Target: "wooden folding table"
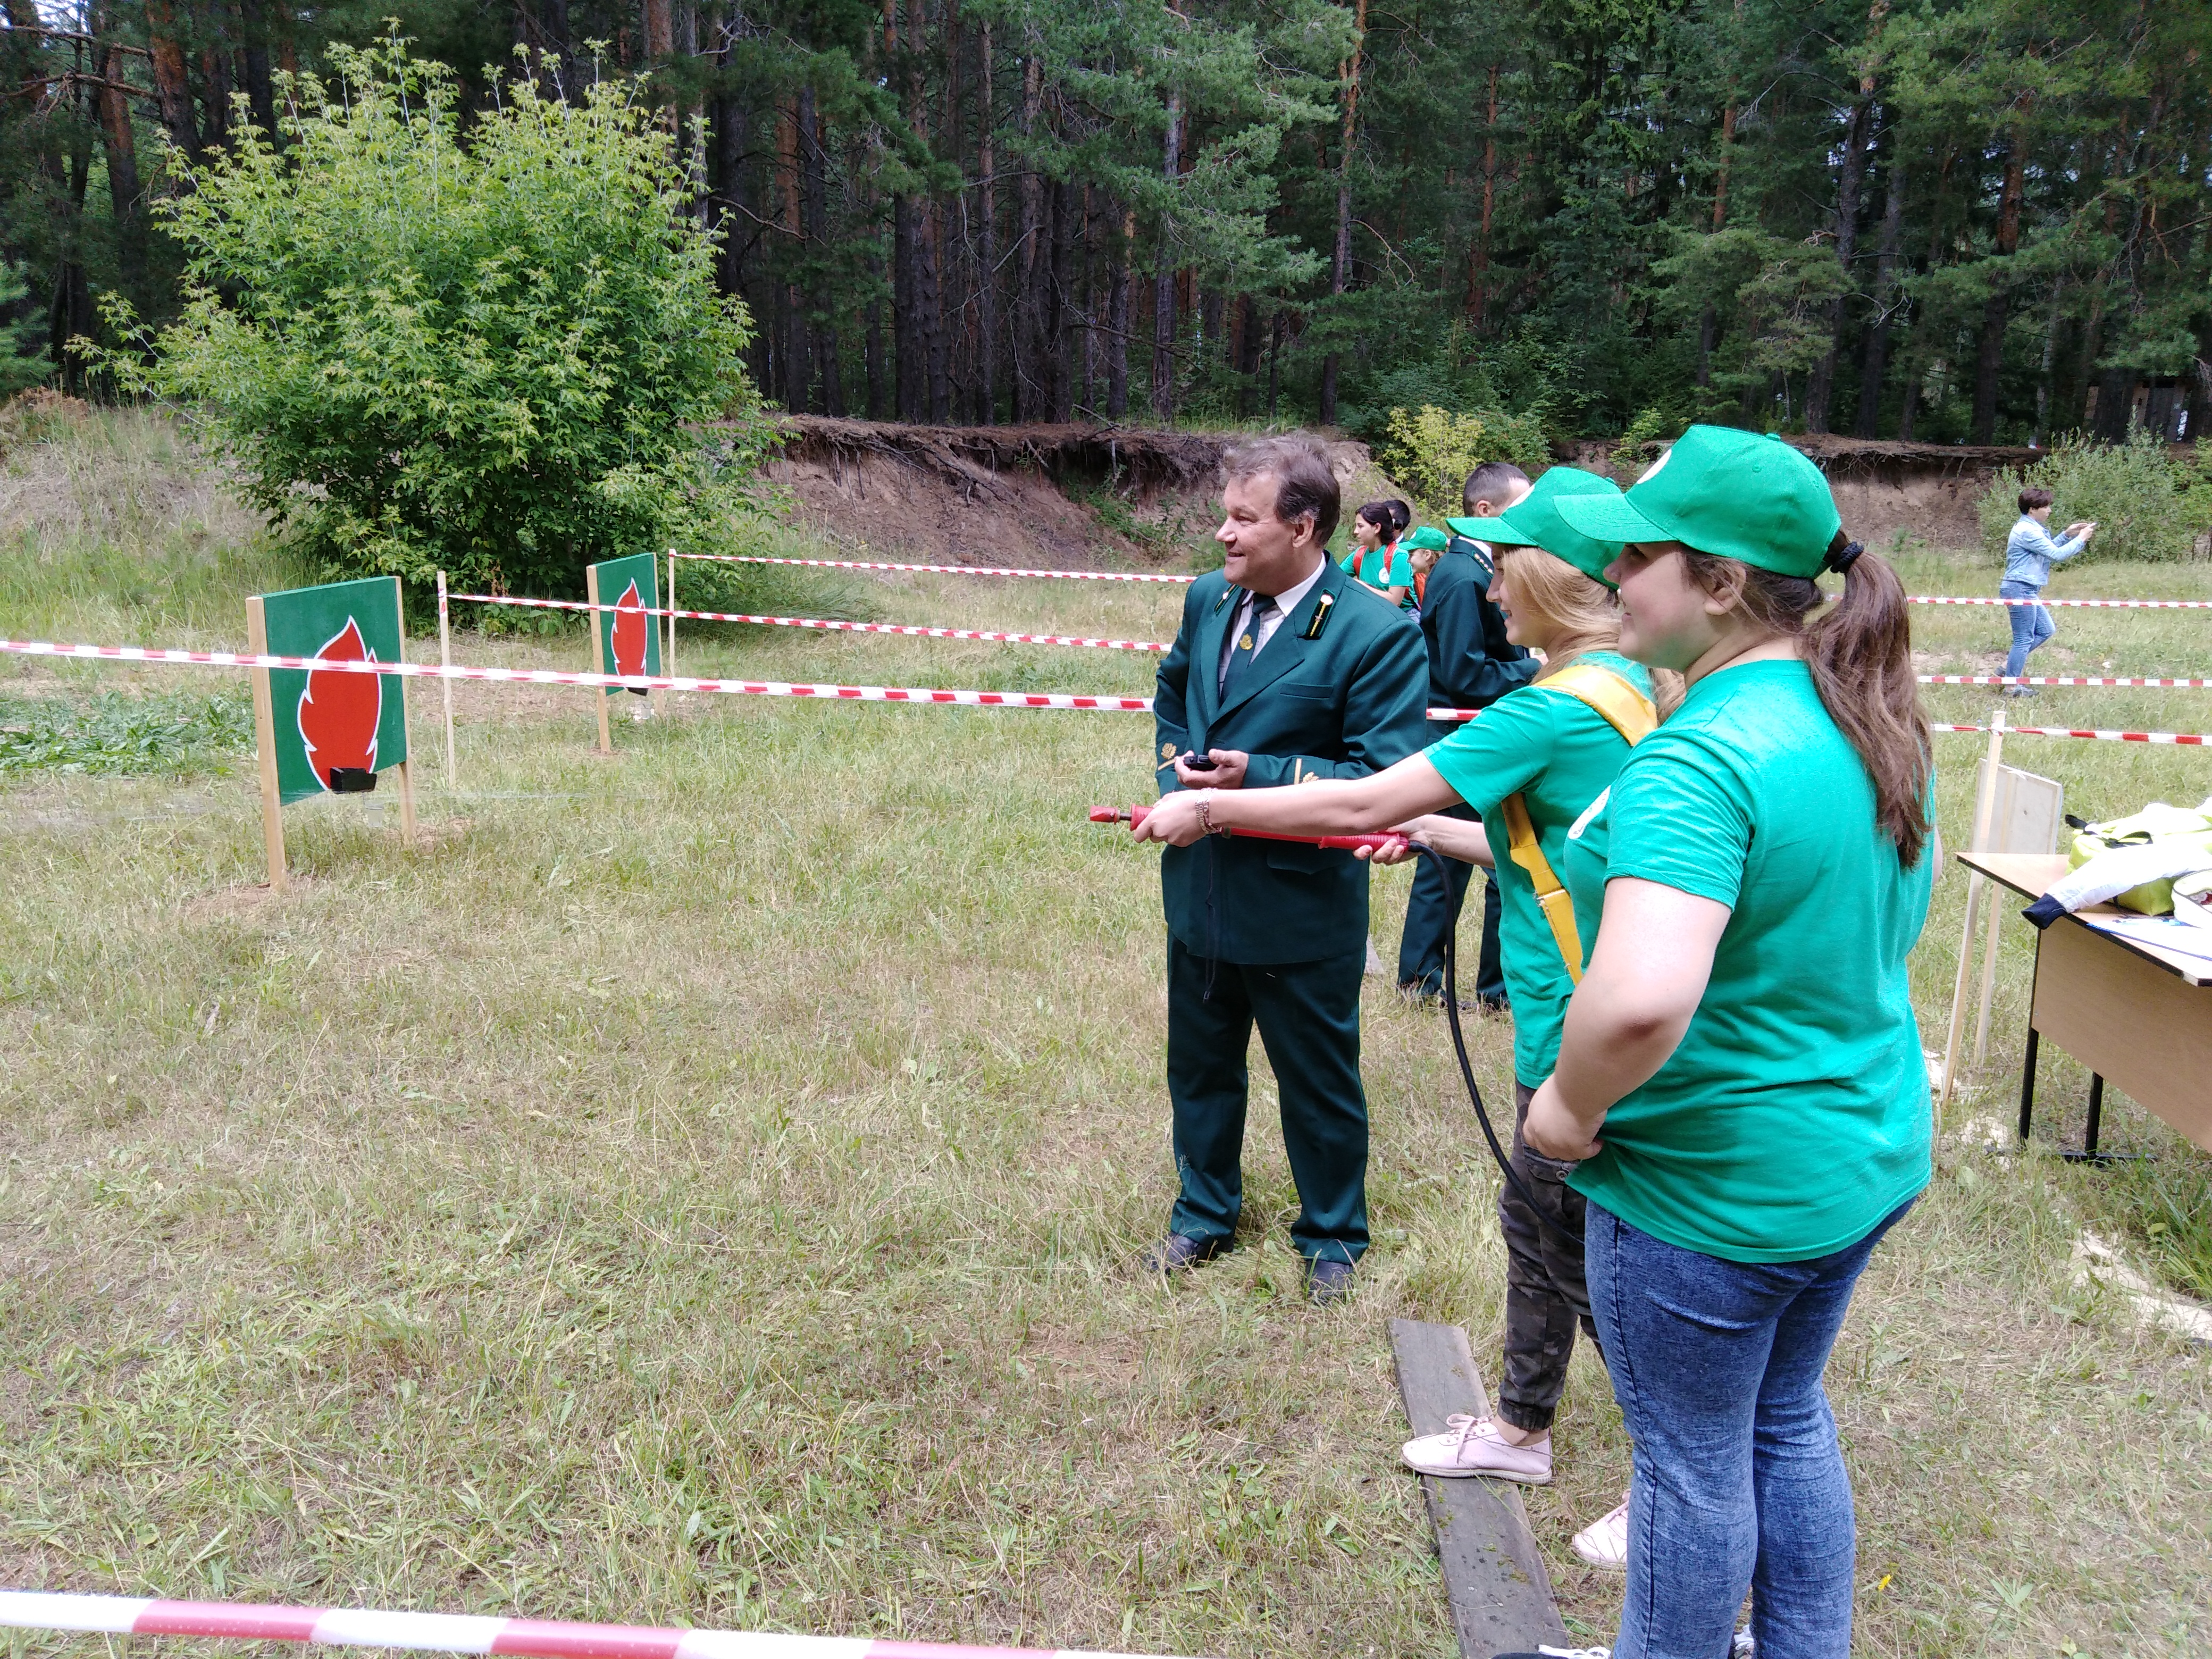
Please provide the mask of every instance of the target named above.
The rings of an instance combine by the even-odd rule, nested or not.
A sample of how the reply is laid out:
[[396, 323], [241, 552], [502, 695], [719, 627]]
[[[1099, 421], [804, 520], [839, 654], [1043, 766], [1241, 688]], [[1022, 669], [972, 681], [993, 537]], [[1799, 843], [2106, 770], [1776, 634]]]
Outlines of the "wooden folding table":
[[[2096, 1157], [2105, 1083], [2111, 1081], [2197, 1146], [2212, 1152], [2212, 962], [2113, 933], [2105, 926], [2130, 914], [2101, 903], [2061, 919], [2039, 933], [2021, 1098], [2019, 1133], [2024, 1141], [2030, 1130], [2040, 1039], [2051, 1040], [2093, 1073], [2083, 1157]], [[2069, 872], [2064, 855], [1960, 854], [1959, 861], [2033, 901]]]

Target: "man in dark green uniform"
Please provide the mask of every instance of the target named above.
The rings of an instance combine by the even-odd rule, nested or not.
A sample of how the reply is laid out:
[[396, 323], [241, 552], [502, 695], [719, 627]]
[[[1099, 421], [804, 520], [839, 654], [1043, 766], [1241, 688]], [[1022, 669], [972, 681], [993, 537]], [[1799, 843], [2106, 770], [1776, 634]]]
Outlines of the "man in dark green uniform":
[[[1420, 610], [1420, 627], [1428, 647], [1431, 706], [1480, 709], [1533, 678], [1540, 664], [1507, 638], [1504, 617], [1488, 595], [1495, 560], [1489, 545], [1468, 534], [1465, 520], [1447, 520], [1455, 532], [1429, 575]], [[1417, 865], [1406, 913], [1397, 974], [1400, 991], [1425, 999], [1441, 991], [1444, 943], [1455, 931], [1474, 866], [1456, 860], [1424, 859]], [[1493, 517], [1522, 499], [1532, 487], [1526, 473], [1509, 462], [1488, 462], [1473, 471], [1463, 489], [1463, 505], [1470, 516]], [[1486, 876], [1481, 944], [1474, 991], [1485, 1007], [1501, 1010], [1506, 1004], [1499, 944], [1501, 904], [1496, 883]], [[1441, 723], [1428, 726], [1424, 743], [1440, 741], [1453, 727]], [[1472, 818], [1474, 814], [1462, 806], [1450, 815]]]
[[[1168, 1073], [1180, 1190], [1167, 1237], [1149, 1259], [1158, 1272], [1197, 1265], [1229, 1247], [1240, 1213], [1249, 1037], [1255, 1022], [1278, 1084], [1285, 1139], [1302, 1207], [1291, 1231], [1317, 1303], [1344, 1295], [1369, 1240], [1364, 1189], [1369, 1128], [1359, 1068], [1358, 1005], [1368, 931], [1368, 866], [1348, 853], [1297, 844], [1212, 836], [1163, 853], [1163, 887], [1170, 933]], [[1340, 514], [1339, 489], [1323, 447], [1310, 440], [1279, 437], [1243, 447], [1224, 460], [1224, 569], [1192, 585], [1173, 650], [1158, 672], [1155, 750], [1160, 789], [1276, 787], [1316, 777], [1352, 778], [1384, 769], [1424, 745], [1428, 670], [1420, 633], [1399, 608], [1349, 577], [1323, 555]]]

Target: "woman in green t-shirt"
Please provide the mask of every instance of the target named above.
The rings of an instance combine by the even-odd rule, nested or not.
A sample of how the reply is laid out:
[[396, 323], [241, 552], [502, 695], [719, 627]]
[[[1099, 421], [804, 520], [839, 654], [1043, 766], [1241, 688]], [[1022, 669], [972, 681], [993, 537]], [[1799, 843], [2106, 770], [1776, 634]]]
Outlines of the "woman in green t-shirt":
[[[1844, 538], [1827, 483], [1810, 461], [1778, 439], [1695, 426], [1625, 496], [1565, 499], [1560, 514], [1582, 532], [1628, 544], [1616, 563], [1626, 653], [1686, 677], [1685, 700], [1570, 832], [1565, 876], [1581, 910], [1602, 909], [1589, 962], [1565, 1017], [1555, 1069], [1531, 1101], [1524, 1134], [1538, 1152], [1578, 1164], [1569, 1182], [1587, 1198], [1586, 1259], [1595, 1316], [1634, 1449], [1625, 1610], [1616, 1656], [1724, 1652], [1747, 1588], [1759, 1650], [1840, 1659], [1850, 1653], [1855, 1537], [1850, 1490], [1820, 1375], [1856, 1281], [1875, 1245], [1930, 1178], [1929, 1096], [1905, 965], [1926, 916], [1931, 877], [1929, 732], [1918, 707], [1904, 594], [1893, 570]], [[1844, 574], [1841, 602], [1814, 621], [1824, 568]]]
[[[1552, 1479], [1551, 1427], [1579, 1324], [1594, 1334], [1580, 1249], [1583, 1200], [1562, 1184], [1571, 1166], [1529, 1152], [1517, 1133], [1518, 1115], [1553, 1066], [1562, 1015], [1583, 965], [1582, 929], [1554, 873], [1571, 826], [1613, 778], [1631, 747], [1656, 721], [1651, 676], [1617, 652], [1620, 615], [1601, 573], [1620, 546], [1579, 535], [1561, 520], [1556, 501], [1581, 491], [1619, 495], [1610, 481], [1568, 467], [1553, 467], [1513, 508], [1483, 522], [1483, 537], [1499, 550], [1492, 593], [1505, 613], [1510, 641], [1546, 653], [1545, 676], [1509, 694], [1428, 750], [1366, 780], [1318, 781], [1293, 789], [1170, 794], [1148, 816], [1141, 836], [1186, 843], [1198, 837], [1203, 811], [1215, 826], [1319, 834], [1396, 826], [1445, 854], [1496, 868], [1503, 900], [1502, 959], [1513, 1009], [1517, 1112], [1511, 1159], [1522, 1187], [1543, 1206], [1540, 1213], [1509, 1184], [1499, 1194], [1500, 1220], [1509, 1254], [1504, 1364], [1497, 1418], [1455, 1418], [1448, 1431], [1407, 1443], [1406, 1461], [1425, 1473], [1447, 1476], [1485, 1475], [1541, 1485]], [[1577, 1552], [1597, 1565], [1620, 1565], [1625, 1510], [1615, 1510], [1576, 1539]], [[1425, 815], [1462, 802], [1476, 808], [1484, 823]]]
[[1408, 602], [1413, 579], [1407, 553], [1399, 545], [1401, 526], [1392, 501], [1378, 500], [1364, 504], [1355, 514], [1351, 526], [1354, 548], [1340, 561], [1340, 567], [1356, 580], [1399, 605]]

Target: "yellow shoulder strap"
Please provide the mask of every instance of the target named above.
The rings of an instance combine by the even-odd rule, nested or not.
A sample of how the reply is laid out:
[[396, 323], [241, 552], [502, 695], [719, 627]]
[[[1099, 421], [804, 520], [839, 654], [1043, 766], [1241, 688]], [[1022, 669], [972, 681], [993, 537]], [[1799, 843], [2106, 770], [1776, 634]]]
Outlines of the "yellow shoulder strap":
[[[1582, 975], [1582, 949], [1571, 899], [1544, 855], [1521, 793], [1517, 791], [1502, 802], [1512, 860], [1529, 875], [1540, 908], [1550, 927], [1572, 982], [1578, 984]], [[1654, 703], [1626, 679], [1597, 665], [1577, 663], [1538, 683], [1535, 688], [1561, 692], [1585, 703], [1605, 718], [1632, 747], [1656, 727], [1657, 715]]]
[[1655, 730], [1659, 720], [1654, 702], [1629, 681], [1597, 664], [1574, 663], [1550, 677], [1534, 683], [1536, 689], [1561, 692], [1585, 703], [1609, 722], [1632, 746]]

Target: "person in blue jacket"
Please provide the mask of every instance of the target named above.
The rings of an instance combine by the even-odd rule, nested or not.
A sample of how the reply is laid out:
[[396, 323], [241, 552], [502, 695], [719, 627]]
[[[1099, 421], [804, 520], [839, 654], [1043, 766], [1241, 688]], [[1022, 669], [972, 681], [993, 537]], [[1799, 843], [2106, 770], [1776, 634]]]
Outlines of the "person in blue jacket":
[[[1463, 486], [1462, 503], [1469, 518], [1446, 520], [1455, 533], [1426, 579], [1419, 609], [1419, 627], [1428, 650], [1431, 706], [1480, 709], [1533, 679], [1542, 665], [1509, 639], [1505, 620], [1489, 596], [1496, 556], [1471, 518], [1493, 518], [1519, 501], [1532, 488], [1527, 473], [1510, 462], [1492, 461], [1474, 468]], [[1426, 1000], [1441, 991], [1444, 942], [1455, 930], [1474, 866], [1455, 861], [1441, 870], [1437, 860], [1423, 860], [1414, 872], [1401, 937], [1396, 979], [1401, 993]], [[1497, 1012], [1509, 1006], [1500, 957], [1501, 896], [1494, 880], [1485, 875], [1482, 934], [1474, 988], [1482, 1006]], [[1424, 739], [1431, 744], [1450, 735], [1451, 725], [1431, 722]], [[1451, 808], [1451, 815], [1474, 818], [1470, 808]]]
[[[2021, 515], [2008, 533], [2000, 597], [2013, 601], [2037, 600], [2049, 580], [2051, 567], [2081, 552], [2097, 527], [2094, 521], [2081, 521], [2068, 526], [2063, 539], [2054, 538], [2048, 527], [2053, 504], [2052, 492], [2039, 486], [2021, 489], [2017, 500]], [[2023, 676], [2027, 656], [2051, 637], [2056, 629], [2048, 607], [2038, 603], [2008, 604], [2012, 642], [2003, 672], [2009, 680]], [[2034, 696], [2033, 688], [2009, 684], [2002, 689], [2004, 696]]]

